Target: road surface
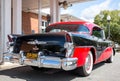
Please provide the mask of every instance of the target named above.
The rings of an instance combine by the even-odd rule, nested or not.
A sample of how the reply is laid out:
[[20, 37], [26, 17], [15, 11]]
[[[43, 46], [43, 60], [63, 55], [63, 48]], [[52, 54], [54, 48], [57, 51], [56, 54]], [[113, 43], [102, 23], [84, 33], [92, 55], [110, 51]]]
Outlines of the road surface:
[[117, 53], [114, 59], [114, 62], [112, 63], [103, 63], [105, 62], [95, 65], [93, 70], [90, 76], [86, 77], [81, 77], [74, 74], [72, 72], [68, 72], [57, 70], [47, 71], [49, 70], [38, 71], [34, 71], [31, 67], [25, 66], [20, 66], [17, 64], [9, 64], [1, 65], [0, 68], [0, 81], [120, 81], [120, 53]]

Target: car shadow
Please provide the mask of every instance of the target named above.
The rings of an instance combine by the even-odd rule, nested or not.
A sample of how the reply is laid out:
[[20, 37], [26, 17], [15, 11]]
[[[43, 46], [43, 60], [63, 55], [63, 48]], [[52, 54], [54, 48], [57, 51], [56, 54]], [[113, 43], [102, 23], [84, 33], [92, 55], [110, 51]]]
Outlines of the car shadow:
[[93, 66], [93, 70], [97, 70], [96, 69], [101, 67], [107, 63], [103, 61], [103, 62], [96, 64]]
[[53, 70], [53, 69], [46, 70], [42, 71], [36, 71], [31, 68], [32, 67], [26, 66], [22, 66], [24, 67], [20, 67], [4, 70], [0, 71], [0, 75], [3, 75], [8, 76], [14, 79], [19, 78], [17, 79], [22, 79], [26, 81], [69, 81], [75, 78], [76, 76], [71, 74], [71, 73], [64, 71], [60, 70], [56, 70], [55, 72], [55, 69], [54, 72], [48, 70]]
[[[74, 79], [78, 77], [81, 78], [85, 78], [80, 76], [79, 76], [75, 74], [70, 71], [66, 71], [54, 69], [47, 69], [36, 71], [31, 68], [32, 67], [26, 66], [20, 66], [22, 67], [11, 68], [13, 69], [0, 70], [0, 75], [3, 75], [8, 76], [14, 79], [19, 78], [17, 79], [22, 79], [28, 81], [69, 81]], [[105, 63], [104, 62], [94, 65], [93, 71], [99, 67], [103, 66]]]

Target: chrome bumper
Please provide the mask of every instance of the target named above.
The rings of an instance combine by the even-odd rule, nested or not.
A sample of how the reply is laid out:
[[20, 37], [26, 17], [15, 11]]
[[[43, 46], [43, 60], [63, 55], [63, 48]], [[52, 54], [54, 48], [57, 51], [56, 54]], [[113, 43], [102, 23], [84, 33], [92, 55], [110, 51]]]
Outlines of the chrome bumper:
[[20, 52], [20, 54], [11, 54], [11, 56], [5, 56], [5, 60], [6, 58], [11, 62], [18, 62], [22, 65], [37, 66], [37, 67], [52, 68], [61, 69], [66, 70], [66, 71], [75, 69], [77, 66], [77, 60], [79, 59], [75, 58], [66, 58], [62, 59], [58, 57], [46, 56], [41, 55], [41, 52], [38, 53], [38, 58], [36, 59], [27, 59], [26, 56], [25, 57], [23, 52]]

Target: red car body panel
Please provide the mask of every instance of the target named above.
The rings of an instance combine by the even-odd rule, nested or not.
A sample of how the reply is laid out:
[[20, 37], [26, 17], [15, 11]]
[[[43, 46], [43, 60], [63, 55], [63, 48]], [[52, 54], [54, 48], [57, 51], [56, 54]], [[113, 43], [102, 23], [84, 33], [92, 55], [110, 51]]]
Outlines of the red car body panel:
[[75, 46], [74, 51], [73, 57], [74, 57], [78, 58], [77, 65], [77, 67], [83, 66], [85, 63], [85, 58], [87, 57], [88, 53], [89, 52], [91, 48], [89, 47], [76, 47]]

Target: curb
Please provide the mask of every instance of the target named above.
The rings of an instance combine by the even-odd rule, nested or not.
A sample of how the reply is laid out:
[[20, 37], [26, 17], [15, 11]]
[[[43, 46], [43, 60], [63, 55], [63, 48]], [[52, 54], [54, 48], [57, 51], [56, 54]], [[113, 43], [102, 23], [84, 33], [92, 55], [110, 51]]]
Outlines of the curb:
[[4, 68], [15, 67], [21, 66], [17, 63], [14, 63], [6, 62], [2, 65], [0, 65], [0, 69]]

